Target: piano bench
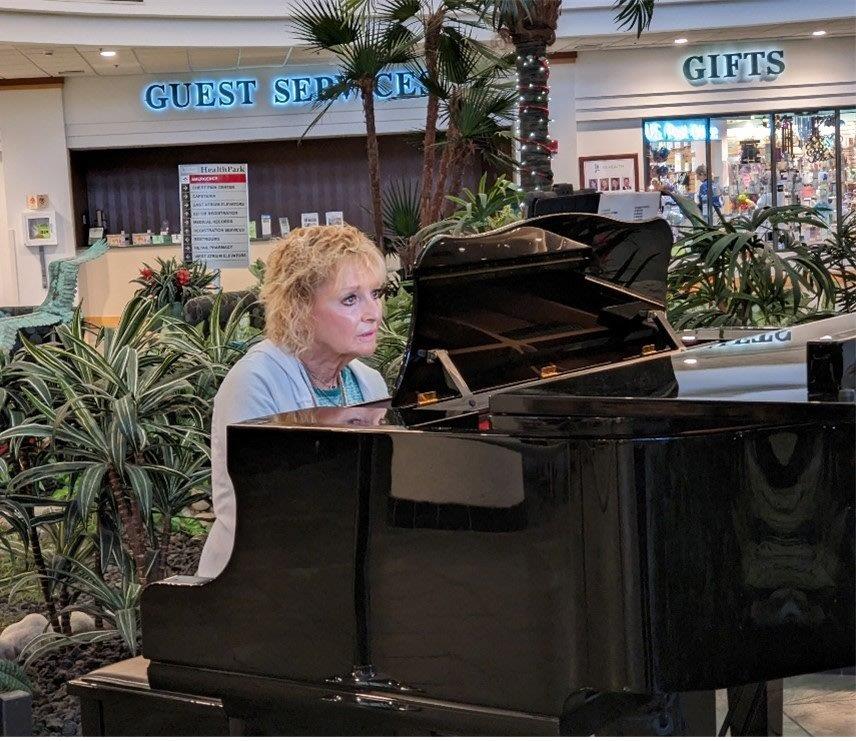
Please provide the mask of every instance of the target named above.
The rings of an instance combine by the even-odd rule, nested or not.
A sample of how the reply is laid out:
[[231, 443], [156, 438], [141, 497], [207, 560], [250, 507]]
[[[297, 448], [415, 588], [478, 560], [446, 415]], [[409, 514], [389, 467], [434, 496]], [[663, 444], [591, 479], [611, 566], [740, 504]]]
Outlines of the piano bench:
[[81, 710], [82, 736], [229, 736], [229, 724], [220, 699], [150, 689], [147, 673], [149, 661], [139, 656], [101, 668], [69, 682], [67, 686], [69, 694], [79, 697]]

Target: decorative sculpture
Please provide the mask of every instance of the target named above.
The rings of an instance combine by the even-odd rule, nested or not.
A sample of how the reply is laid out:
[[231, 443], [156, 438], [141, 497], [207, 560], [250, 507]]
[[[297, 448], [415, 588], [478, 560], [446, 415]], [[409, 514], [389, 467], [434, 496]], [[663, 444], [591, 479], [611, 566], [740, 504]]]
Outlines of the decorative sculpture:
[[49, 278], [48, 293], [40, 306], [18, 307], [4, 307], [0, 312], [0, 351], [12, 352], [19, 342], [18, 337], [19, 331], [23, 329], [39, 330], [48, 329], [71, 320], [74, 312], [74, 302], [80, 265], [104, 255], [108, 248], [105, 240], [100, 240], [84, 251], [74, 257], [54, 261], [48, 266]]

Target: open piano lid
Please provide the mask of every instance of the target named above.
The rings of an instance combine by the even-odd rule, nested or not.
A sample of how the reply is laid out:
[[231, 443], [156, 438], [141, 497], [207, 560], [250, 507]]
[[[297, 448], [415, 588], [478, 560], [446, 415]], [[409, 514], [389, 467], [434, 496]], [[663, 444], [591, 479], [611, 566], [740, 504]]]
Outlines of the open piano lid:
[[[603, 366], [675, 349], [681, 345], [662, 316], [664, 304], [652, 297], [665, 282], [665, 271], [671, 244], [671, 232], [663, 220], [629, 223], [589, 214], [560, 214], [523, 221], [488, 233], [463, 237], [441, 235], [428, 244], [414, 270], [414, 306], [409, 340], [393, 400], [393, 407], [440, 406], [444, 408], [485, 408], [486, 402], [477, 396], [593, 367]], [[640, 292], [640, 281], [648, 294]]]

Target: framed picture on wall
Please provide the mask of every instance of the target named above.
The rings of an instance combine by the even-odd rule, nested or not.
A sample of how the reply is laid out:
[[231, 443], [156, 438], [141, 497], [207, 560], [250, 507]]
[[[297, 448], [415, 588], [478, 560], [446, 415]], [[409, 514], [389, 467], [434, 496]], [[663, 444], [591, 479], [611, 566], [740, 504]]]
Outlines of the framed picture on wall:
[[637, 191], [639, 186], [638, 167], [638, 154], [628, 154], [606, 155], [579, 157], [580, 188], [592, 188], [603, 192], [626, 191]]

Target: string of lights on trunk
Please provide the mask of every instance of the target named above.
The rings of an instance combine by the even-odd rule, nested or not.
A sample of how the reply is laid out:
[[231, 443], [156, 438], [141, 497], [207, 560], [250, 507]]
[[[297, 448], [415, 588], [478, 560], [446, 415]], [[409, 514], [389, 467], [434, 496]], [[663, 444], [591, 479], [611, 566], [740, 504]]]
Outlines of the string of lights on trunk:
[[520, 145], [521, 177], [521, 189], [525, 191], [538, 190], [548, 190], [552, 187], [553, 177], [551, 159], [558, 149], [558, 141], [549, 136], [549, 124], [553, 121], [549, 117], [550, 88], [548, 84], [550, 68], [546, 53], [546, 44], [536, 42], [517, 46], [520, 53], [516, 56], [518, 104], [518, 118], [516, 138]]

